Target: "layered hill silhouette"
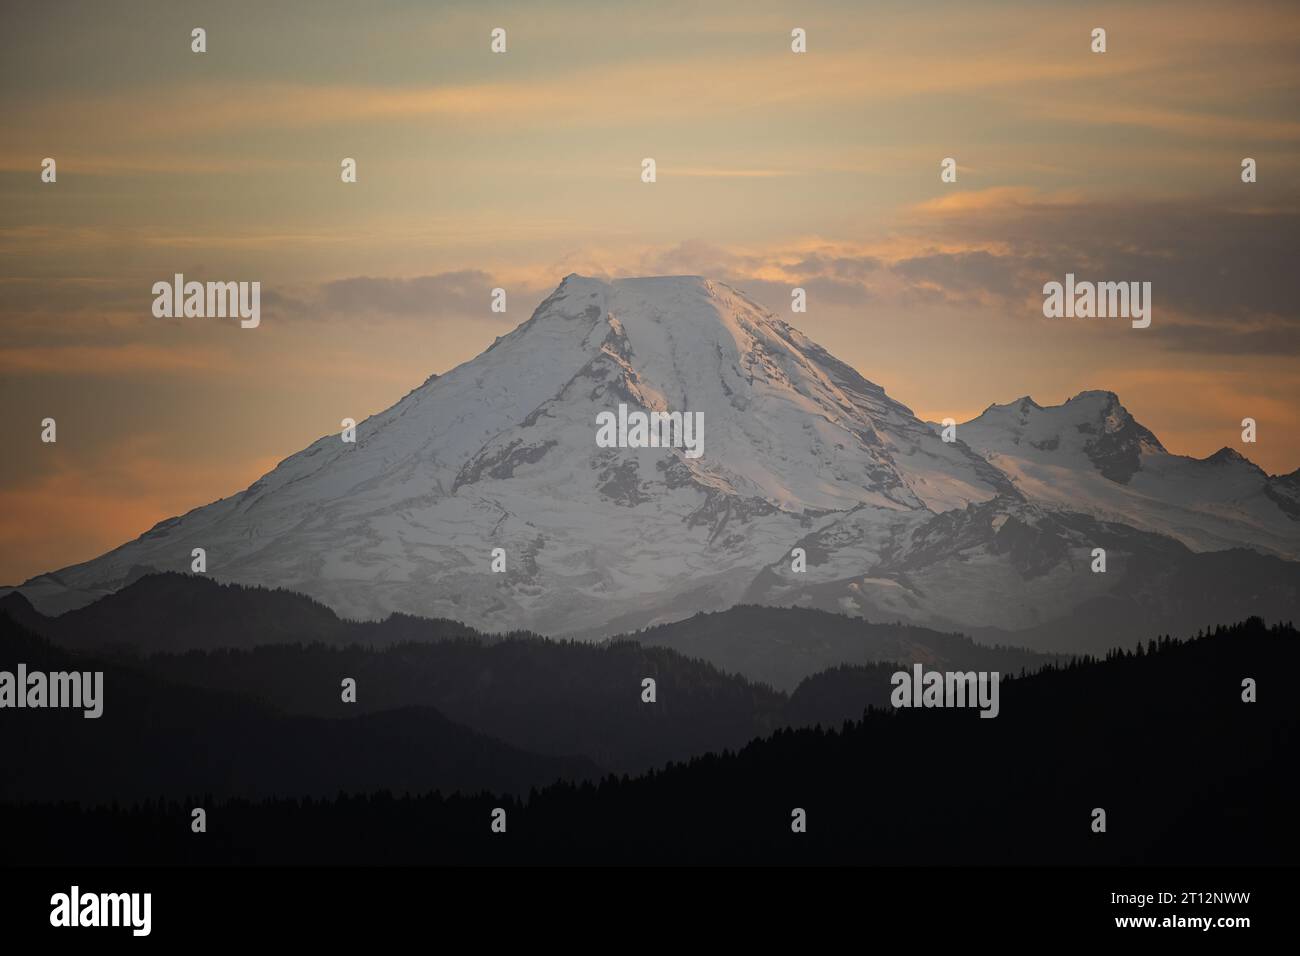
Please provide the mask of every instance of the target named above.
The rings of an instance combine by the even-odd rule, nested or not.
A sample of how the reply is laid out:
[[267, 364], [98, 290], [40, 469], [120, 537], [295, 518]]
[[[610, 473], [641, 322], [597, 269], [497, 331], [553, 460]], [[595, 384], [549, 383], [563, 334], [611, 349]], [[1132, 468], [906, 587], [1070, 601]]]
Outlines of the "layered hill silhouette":
[[[891, 666], [843, 669], [854, 676], [820, 698], [812, 712], [798, 683], [819, 669], [847, 663], [897, 662], [1011, 673], [1035, 669], [1055, 659], [1016, 649], [983, 647], [964, 637], [905, 626], [877, 625], [813, 610], [738, 608], [602, 643], [549, 640], [532, 634], [483, 635], [451, 622], [400, 617], [380, 622], [346, 622], [310, 599], [286, 592], [221, 584], [196, 576], [171, 574], [144, 576], [114, 595], [54, 619], [40, 615], [17, 594], [0, 599], [0, 612], [65, 648], [112, 661], [137, 679], [157, 681], [160, 689], [182, 685], [238, 696], [274, 713], [336, 719], [403, 708], [430, 708], [451, 721], [533, 754], [585, 756], [607, 772], [641, 772], [671, 761], [739, 746], [784, 726], [859, 718], [866, 706], [887, 704]], [[791, 668], [778, 670], [791, 634], [798, 634], [801, 651]], [[339, 683], [345, 676], [357, 680], [357, 702], [343, 703]], [[642, 701], [642, 680], [656, 681], [656, 703]]]
[[[85, 808], [55, 804], [5, 806], [6, 855], [14, 863], [374, 863], [544, 863], [1153, 864], [1277, 864], [1293, 862], [1300, 848], [1300, 823], [1293, 812], [1300, 713], [1289, 680], [1300, 663], [1300, 633], [1254, 619], [1186, 642], [1164, 639], [1098, 660], [1079, 660], [1004, 683], [996, 720], [962, 709], [874, 711], [838, 727], [779, 731], [736, 752], [704, 756], [632, 779], [608, 777], [598, 784], [559, 783], [523, 797], [382, 793], [325, 800], [217, 801], [210, 805], [208, 835], [197, 842], [189, 832], [188, 801], [147, 801], [128, 807]], [[489, 831], [494, 807], [507, 811], [507, 833]], [[1242, 681], [1256, 679], [1258, 702], [1243, 702]], [[792, 832], [794, 810], [806, 813], [807, 832]], [[1093, 828], [1097, 808], [1106, 811], [1105, 832]]]
[[[122, 654], [131, 656], [294, 643], [382, 647], [404, 642], [421, 643], [465, 638], [484, 645], [503, 640], [503, 635], [484, 633], [454, 621], [393, 615], [381, 621], [350, 621], [310, 598], [281, 589], [223, 585], [201, 575], [148, 573], [136, 578], [130, 585], [87, 606], [51, 618], [39, 612], [17, 591], [0, 598], [0, 611], [64, 647], [103, 655]], [[617, 637], [651, 647], [662, 647], [709, 662], [721, 670], [788, 692], [809, 675], [840, 664], [913, 661], [1009, 671], [1035, 667], [1051, 658], [1019, 647], [981, 645], [962, 635], [901, 624], [875, 623], [815, 609], [739, 606], [723, 612], [699, 614], [684, 620]], [[526, 630], [513, 633], [523, 637], [538, 636]]]
[[540, 756], [507, 745], [452, 722], [431, 707], [409, 707], [336, 720], [287, 715], [248, 697], [168, 682], [143, 671], [61, 650], [0, 613], [0, 669], [13, 673], [20, 662], [30, 671], [103, 670], [103, 715], [86, 720], [79, 709], [6, 709], [0, 722], [0, 741], [6, 758], [0, 766], [0, 801], [75, 801], [91, 805], [186, 793], [213, 798], [257, 798], [289, 794], [317, 797], [379, 789], [519, 792], [560, 779], [587, 779], [601, 770], [586, 758]]
[[[85, 606], [150, 572], [188, 570], [197, 546], [216, 580], [303, 592], [344, 617], [380, 621], [395, 613], [460, 622], [483, 632], [604, 638], [743, 604], [801, 607], [979, 635], [993, 642], [1074, 651], [1098, 647], [1090, 622], [1100, 620], [1108, 641], [1128, 641], [1261, 615], [1282, 620], [1300, 600], [1300, 476], [1269, 476], [1230, 447], [1203, 460], [1172, 454], [1108, 390], [1087, 391], [1054, 408], [1023, 398], [957, 426], [951, 441], [854, 369], [734, 288], [703, 277], [676, 276], [604, 280], [571, 275], [517, 328], [473, 360], [419, 385], [394, 406], [360, 423], [355, 444], [326, 435], [239, 493], [165, 521], [102, 557], [32, 578], [18, 590], [47, 615]], [[601, 447], [596, 417], [619, 408], [703, 416], [702, 455], [679, 447]], [[772, 678], [790, 682], [802, 668], [797, 653]], [[1104, 573], [1092, 570], [1097, 548], [1107, 552]], [[506, 569], [493, 573], [494, 551]]]
[[260, 645], [294, 643], [356, 644], [377, 647], [404, 641], [430, 641], [469, 637], [485, 641], [493, 639], [457, 622], [392, 615], [380, 622], [345, 620], [314, 599], [285, 590], [220, 584], [207, 577], [188, 574], [142, 571], [127, 586], [86, 606], [52, 617], [40, 613], [17, 591], [0, 598], [0, 610], [65, 648], [108, 654], [137, 655], [160, 651], [178, 652], [210, 648], [252, 648]]
[[702, 613], [685, 620], [649, 628], [630, 636], [642, 645], [669, 648], [689, 656], [701, 658], [724, 670], [792, 692], [811, 676], [844, 665], [872, 665], [880, 662], [909, 663], [919, 662], [939, 669], [999, 671], [1009, 673], [1038, 669], [1054, 657], [1018, 647], [977, 643], [967, 636], [899, 623], [871, 623], [859, 618], [806, 608], [775, 608], [744, 604], [724, 612]]

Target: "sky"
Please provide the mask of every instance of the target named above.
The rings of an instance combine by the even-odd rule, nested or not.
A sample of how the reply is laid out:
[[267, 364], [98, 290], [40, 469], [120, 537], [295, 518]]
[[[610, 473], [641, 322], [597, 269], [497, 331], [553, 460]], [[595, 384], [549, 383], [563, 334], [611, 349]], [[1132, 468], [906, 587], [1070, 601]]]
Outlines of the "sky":
[[[1300, 231], [1300, 5], [1280, 3], [616, 2], [67, 2], [4, 6], [0, 54], [0, 585], [94, 557], [169, 517], [237, 492], [314, 439], [383, 409], [429, 377], [470, 359], [527, 317], [565, 275], [707, 274], [749, 293], [928, 420], [964, 419], [1024, 395], [1052, 405], [1086, 389], [1108, 389], [1173, 452], [1201, 457], [1232, 446], [1273, 474], [1300, 468], [1300, 271], [1294, 263]], [[178, 273], [189, 279], [261, 282], [262, 324], [154, 318], [152, 284]], [[1087, 280], [1152, 282], [1152, 324], [1043, 317], [1043, 283], [1070, 273]], [[808, 312], [790, 315], [790, 289], [807, 289]], [[1258, 442], [1242, 445], [1242, 418], [1258, 421]], [[43, 418], [56, 418], [58, 442], [40, 442]], [[341, 182], [342, 158], [357, 160], [357, 183]], [[1241, 182], [1242, 158], [1256, 159], [1258, 182]], [[494, 287], [507, 289], [507, 313], [490, 311]], [[957, 182], [940, 181], [943, 158], [956, 159]], [[791, 52], [792, 29], [806, 30], [807, 53]], [[57, 182], [41, 182], [43, 158], [56, 159]], [[191, 52], [193, 28], [206, 30], [207, 52]], [[489, 49], [495, 27], [506, 29], [506, 53]], [[1106, 53], [1091, 52], [1095, 27], [1106, 29]], [[645, 157], [656, 160], [656, 183], [640, 180]]]

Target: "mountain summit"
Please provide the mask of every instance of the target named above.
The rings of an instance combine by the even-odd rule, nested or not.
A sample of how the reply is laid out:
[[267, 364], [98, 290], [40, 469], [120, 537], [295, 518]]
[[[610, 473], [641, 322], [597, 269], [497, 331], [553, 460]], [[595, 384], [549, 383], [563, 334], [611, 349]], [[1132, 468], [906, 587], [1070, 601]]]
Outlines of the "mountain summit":
[[1236, 451], [1226, 448], [1203, 460], [1169, 453], [1149, 429], [1137, 422], [1112, 391], [1084, 391], [1059, 406], [1042, 407], [1027, 397], [1008, 405], [992, 405], [977, 418], [958, 427], [958, 437], [1006, 475], [1026, 499], [1057, 509], [1067, 509], [1166, 535], [1197, 551], [1210, 551], [1242, 545], [1293, 559], [1300, 553], [1300, 523], [1287, 518], [1288, 479], [1271, 477]]
[[[395, 405], [357, 425], [355, 444], [330, 434], [286, 460], [243, 492], [169, 520], [98, 559], [33, 579], [20, 589], [43, 612], [61, 611], [116, 590], [147, 569], [188, 570], [192, 548], [205, 548], [208, 573], [219, 580], [291, 589], [310, 595], [347, 617], [370, 618], [401, 612], [456, 619], [485, 630], [527, 628], [545, 633], [607, 634], [749, 601], [805, 604], [963, 626], [1017, 627], [1065, 612], [1080, 595], [1061, 596], [1076, 554], [1087, 553], [1088, 531], [1054, 526], [1051, 511], [1089, 511], [1041, 490], [1054, 484], [1042, 467], [1128, 489], [1162, 447], [1107, 393], [1086, 393], [1053, 410], [1029, 402], [992, 407], [948, 442], [878, 386], [742, 294], [721, 282], [693, 276], [599, 280], [570, 274], [525, 322], [474, 359], [421, 385]], [[601, 447], [596, 440], [598, 416], [623, 406], [637, 411], [702, 415], [703, 454], [692, 458], [676, 447]], [[1234, 538], [1219, 529], [1213, 545], [1230, 547], [1259, 530], [1264, 550], [1295, 555], [1295, 523], [1273, 504], [1277, 521]], [[1010, 519], [1014, 527], [1039, 527], [1037, 545], [999, 552], [997, 538]], [[1038, 576], [1055, 582], [1042, 596], [1027, 590], [1010, 603], [998, 593]], [[793, 547], [804, 547], [808, 570], [792, 569]], [[1140, 486], [1155, 513], [1166, 507], [1152, 488]], [[1035, 456], [1059, 453], [1056, 466]], [[1126, 523], [1156, 529], [1155, 519]]]

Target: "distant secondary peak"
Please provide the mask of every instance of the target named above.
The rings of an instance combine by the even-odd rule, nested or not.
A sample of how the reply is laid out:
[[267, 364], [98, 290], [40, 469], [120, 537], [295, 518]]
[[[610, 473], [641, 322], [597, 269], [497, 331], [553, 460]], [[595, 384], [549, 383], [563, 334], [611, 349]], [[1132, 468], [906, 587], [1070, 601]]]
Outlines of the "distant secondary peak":
[[1231, 447], [1225, 446], [1203, 460], [1212, 463], [1226, 463], [1243, 462], [1248, 464], [1252, 464], [1247, 458]]
[[1118, 395], [1115, 392], [1107, 390], [1084, 390], [1067, 400], [1066, 404], [1070, 404], [1078, 401], [1099, 400], [1106, 403], [1116, 405], [1120, 404]]

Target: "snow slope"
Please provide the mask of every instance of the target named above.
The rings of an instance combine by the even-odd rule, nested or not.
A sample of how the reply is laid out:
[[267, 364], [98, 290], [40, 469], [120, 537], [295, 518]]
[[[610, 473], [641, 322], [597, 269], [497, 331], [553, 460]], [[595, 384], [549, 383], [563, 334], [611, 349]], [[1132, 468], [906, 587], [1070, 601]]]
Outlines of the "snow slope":
[[1272, 477], [1228, 447], [1203, 460], [1168, 453], [1151, 432], [1135, 421], [1112, 392], [1087, 391], [1058, 406], [1043, 408], [1027, 397], [1006, 405], [993, 405], [974, 420], [958, 426], [956, 436], [1004, 473], [1028, 500], [1052, 508], [1087, 513], [1098, 518], [1168, 535], [1199, 552], [1244, 546], [1294, 560], [1300, 555], [1300, 524], [1279, 500], [1295, 482]]
[[[1240, 546], [1294, 558], [1299, 513], [1296, 477], [1269, 479], [1243, 459], [1195, 461], [1170, 455], [1106, 393], [1086, 393], [1053, 410], [1029, 402], [992, 407], [949, 443], [884, 391], [733, 288], [698, 276], [601, 280], [570, 275], [525, 323], [474, 359], [421, 385], [392, 407], [359, 424], [355, 445], [329, 434], [283, 462], [243, 492], [169, 520], [98, 559], [32, 579], [19, 589], [46, 614], [78, 606], [121, 587], [148, 569], [188, 571], [192, 547], [206, 548], [209, 574], [218, 580], [292, 589], [316, 598], [347, 617], [374, 618], [397, 612], [454, 618], [482, 629], [601, 636], [749, 601], [772, 604], [809, 603], [852, 613], [961, 627], [1033, 628], [1113, 591], [1124, 579], [1127, 556]], [[691, 460], [678, 448], [599, 448], [595, 440], [597, 415], [623, 403], [635, 409], [704, 414], [703, 456]], [[1087, 554], [1103, 538], [1115, 551], [1112, 574], [1090, 575]], [[796, 545], [808, 552], [808, 571], [793, 572], [789, 554]], [[505, 551], [506, 573], [490, 570], [495, 548]]]

